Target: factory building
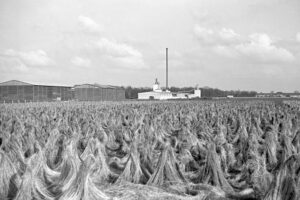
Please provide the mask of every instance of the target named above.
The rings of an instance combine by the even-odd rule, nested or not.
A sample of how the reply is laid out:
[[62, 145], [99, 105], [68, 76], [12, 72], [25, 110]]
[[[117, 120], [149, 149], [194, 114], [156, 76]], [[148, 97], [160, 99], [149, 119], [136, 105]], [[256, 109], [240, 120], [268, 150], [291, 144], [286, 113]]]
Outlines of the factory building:
[[74, 86], [75, 100], [82, 101], [109, 101], [124, 100], [125, 98], [125, 89], [124, 89], [120, 87], [104, 85], [94, 84], [83, 84], [81, 85], [76, 85]]
[[0, 83], [0, 101], [1, 103], [24, 102], [30, 102], [51, 101], [64, 101], [69, 100], [73, 98], [71, 87], [61, 86], [36, 85], [15, 80], [10, 80], [12, 81], [8, 81]]
[[160, 88], [159, 83], [156, 78], [156, 80], [153, 86], [153, 91], [138, 93], [138, 99], [143, 100], [147, 100], [152, 99], [159, 100], [178, 99], [188, 99], [197, 98], [201, 98], [201, 90], [197, 88], [194, 91], [194, 93], [184, 92], [173, 92], [167, 91], [169, 90], [164, 91]]
[[170, 92], [168, 89], [168, 48], [166, 48], [166, 88], [164, 92], [160, 87], [158, 80], [156, 79], [154, 84], [153, 87], [153, 91], [138, 93], [138, 99], [143, 100], [155, 99], [158, 100], [178, 99], [184, 99], [201, 98], [201, 91], [197, 86], [193, 93], [187, 92]]

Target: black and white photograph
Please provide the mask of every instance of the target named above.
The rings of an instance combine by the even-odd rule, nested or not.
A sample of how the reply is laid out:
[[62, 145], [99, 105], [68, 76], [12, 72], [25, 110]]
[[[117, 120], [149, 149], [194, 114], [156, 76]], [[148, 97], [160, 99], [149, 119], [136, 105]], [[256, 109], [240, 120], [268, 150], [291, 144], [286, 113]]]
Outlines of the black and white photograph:
[[0, 200], [300, 200], [300, 0], [0, 0]]

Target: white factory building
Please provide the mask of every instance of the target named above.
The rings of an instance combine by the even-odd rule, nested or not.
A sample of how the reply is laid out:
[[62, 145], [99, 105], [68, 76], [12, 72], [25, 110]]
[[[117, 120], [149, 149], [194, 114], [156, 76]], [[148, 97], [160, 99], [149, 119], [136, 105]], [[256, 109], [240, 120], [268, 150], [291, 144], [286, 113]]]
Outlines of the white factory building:
[[153, 91], [138, 93], [138, 99], [143, 100], [155, 99], [158, 100], [179, 99], [184, 99], [201, 98], [201, 91], [197, 86], [196, 88], [192, 94], [189, 92], [170, 92], [168, 89], [168, 48], [166, 48], [166, 90], [164, 91], [161, 89], [159, 83], [157, 79], [156, 79], [154, 84], [153, 87]]
[[138, 93], [138, 99], [142, 100], [146, 100], [153, 99], [159, 100], [178, 99], [185, 99], [200, 98], [201, 96], [201, 90], [197, 88], [194, 91], [194, 93], [177, 92], [173, 92], [167, 91], [169, 90], [163, 91], [160, 87], [159, 83], [156, 78], [156, 80], [153, 86], [153, 91]]

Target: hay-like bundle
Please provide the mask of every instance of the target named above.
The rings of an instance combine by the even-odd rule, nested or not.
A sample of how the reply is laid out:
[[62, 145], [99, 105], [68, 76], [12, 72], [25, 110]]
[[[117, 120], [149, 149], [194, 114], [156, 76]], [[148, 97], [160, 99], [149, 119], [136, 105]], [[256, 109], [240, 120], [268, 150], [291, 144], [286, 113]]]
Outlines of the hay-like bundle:
[[267, 131], [265, 134], [265, 142], [266, 154], [267, 164], [271, 167], [275, 166], [277, 163], [277, 140], [276, 133], [273, 131]]
[[57, 193], [63, 193], [70, 188], [76, 178], [76, 176], [79, 171], [80, 166], [82, 161], [80, 159], [77, 152], [76, 143], [74, 140], [71, 140], [69, 144], [67, 145], [66, 149], [63, 154], [62, 159], [63, 159], [61, 163], [59, 168], [60, 170], [60, 175], [58, 181], [53, 188], [53, 190]]
[[254, 188], [255, 189], [257, 198], [261, 199], [268, 191], [271, 184], [273, 180], [273, 176], [267, 170], [265, 155], [261, 156], [257, 155], [255, 155], [250, 159], [248, 160], [247, 167], [248, 171], [250, 171], [251, 172], [250, 177], [250, 181], [249, 181], [253, 189]]
[[7, 154], [7, 155], [14, 166], [14, 168], [17, 172], [16, 177], [15, 175], [13, 182], [12, 180], [12, 185], [15, 185], [15, 183], [18, 183], [19, 186], [20, 184], [18, 182], [19, 178], [24, 174], [27, 169], [28, 165], [26, 164], [27, 160], [25, 159], [24, 154], [21, 149], [17, 140], [18, 139], [13, 139], [16, 137], [12, 137], [11, 136], [10, 141], [7, 146], [8, 147], [7, 150], [9, 149], [10, 150]]
[[[274, 180], [270, 186], [270, 188], [266, 195], [263, 198], [263, 200], [296, 200], [296, 195], [295, 197], [296, 191], [295, 184], [290, 177], [285, 177], [285, 172], [282, 170], [275, 175], [275, 179]], [[283, 185], [283, 183], [285, 184], [289, 184], [287, 185]]]
[[55, 196], [61, 193], [60, 188], [57, 187], [57, 186], [59, 183], [61, 176], [61, 171], [57, 171], [52, 169], [47, 165], [46, 161], [42, 163], [42, 172], [39, 176], [45, 183], [47, 185], [47, 189]]
[[135, 141], [133, 141], [131, 148], [130, 155], [125, 167], [124, 171], [122, 172], [117, 181], [118, 182], [126, 181], [136, 183], [140, 183], [143, 178], [145, 183], [145, 177], [143, 174], [141, 167], [140, 154], [138, 151], [137, 146], [137, 142]]
[[238, 130], [235, 137], [231, 143], [234, 146], [237, 151], [236, 161], [236, 165], [240, 167], [243, 166], [246, 161], [247, 150], [248, 144], [247, 146], [248, 140], [249, 135], [246, 129], [246, 127], [245, 122], [242, 121]]
[[204, 170], [202, 174], [199, 178], [204, 182], [202, 183], [210, 183], [214, 186], [217, 186], [221, 188], [226, 192], [231, 193], [229, 192], [233, 192], [233, 189], [226, 179], [224, 173], [221, 168], [220, 158], [216, 152], [216, 148], [214, 143], [211, 143], [208, 147], [206, 159], [205, 166]]
[[287, 135], [281, 135], [281, 142], [282, 152], [283, 150], [282, 155], [281, 162], [285, 162], [284, 161], [295, 153], [296, 153], [296, 151], [293, 145], [292, 146], [292, 141], [290, 137]]
[[146, 184], [149, 185], [161, 186], [167, 183], [168, 184], [185, 183], [186, 181], [181, 171], [180, 171], [178, 163], [177, 163], [172, 149], [170, 145], [167, 145], [162, 151], [158, 162], [156, 168], [153, 173]]
[[226, 154], [226, 167], [225, 169], [227, 173], [229, 169], [233, 168], [236, 162], [236, 159], [234, 153], [235, 155], [235, 150], [232, 144], [228, 144], [228, 143], [224, 145], [224, 147]]
[[15, 198], [15, 200], [27, 200], [36, 198], [37, 199], [51, 200], [55, 200], [55, 196], [47, 189], [47, 185], [46, 184], [40, 175], [42, 170], [42, 163], [46, 161], [44, 160], [43, 156], [43, 152], [40, 151], [40, 152], [31, 156], [28, 161], [28, 166], [23, 176], [22, 177], [22, 181]]
[[295, 147], [296, 153], [300, 153], [300, 130], [298, 130], [295, 135], [292, 141], [293, 146]]
[[[271, 185], [270, 186], [269, 190], [266, 194], [263, 199], [266, 200], [294, 200], [299, 199], [300, 195], [299, 190], [298, 179], [299, 181], [300, 159], [300, 155], [292, 155], [284, 162], [281, 164], [279, 170], [275, 172], [275, 177]], [[296, 179], [294, 178], [297, 177]]]
[[89, 155], [95, 155], [95, 151], [96, 149], [95, 145], [96, 141], [92, 138], [91, 138], [87, 140], [87, 144], [85, 148], [84, 149], [84, 150], [80, 156], [79, 156], [81, 160], [85, 160]]
[[[96, 184], [104, 184], [111, 181], [111, 180], [114, 181], [116, 180], [118, 175], [116, 173], [112, 172], [110, 168], [107, 163], [107, 157], [105, 149], [105, 146], [97, 139], [95, 139], [95, 148], [94, 152], [95, 162], [98, 166], [98, 167], [94, 174], [95, 174], [97, 180], [93, 181], [96, 182], [98, 183]], [[94, 140], [94, 139], [90, 139], [93, 140]]]
[[62, 161], [62, 156], [64, 149], [64, 143], [66, 138], [62, 135], [60, 134], [59, 130], [55, 129], [54, 130], [50, 132], [50, 135], [45, 146], [45, 156], [47, 159], [47, 165], [52, 169], [56, 169], [58, 165], [59, 166]]
[[17, 191], [17, 187], [18, 188], [20, 183], [17, 182], [19, 177], [17, 173], [17, 171], [14, 164], [10, 161], [9, 157], [1, 150], [0, 151], [0, 199], [5, 199], [9, 197], [13, 197]]
[[106, 200], [110, 198], [102, 192], [95, 184], [92, 179], [91, 176], [92, 171], [95, 170], [95, 164], [94, 166], [95, 161], [94, 157], [91, 155], [86, 158], [86, 159], [81, 165], [79, 169], [78, 173], [75, 174], [75, 178], [71, 180], [69, 185], [68, 183], [68, 187], [63, 187], [62, 193], [59, 199], [66, 200]]

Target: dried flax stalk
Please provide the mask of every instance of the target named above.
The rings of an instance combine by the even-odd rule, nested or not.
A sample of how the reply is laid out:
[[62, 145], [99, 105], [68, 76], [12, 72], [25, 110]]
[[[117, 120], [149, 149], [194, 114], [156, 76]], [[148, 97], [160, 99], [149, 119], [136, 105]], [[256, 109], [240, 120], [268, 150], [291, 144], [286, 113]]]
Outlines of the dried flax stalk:
[[161, 154], [156, 168], [146, 184], [148, 185], [152, 185], [161, 186], [166, 183], [172, 184], [185, 183], [186, 181], [182, 173], [179, 168], [179, 166], [176, 161], [175, 158], [174, 154], [170, 146], [168, 144], [163, 150]]
[[209, 178], [213, 185], [222, 188], [225, 192], [229, 192], [229, 193], [233, 192], [233, 189], [226, 179], [223, 172], [221, 168], [220, 159], [217, 153], [216, 152], [216, 148], [214, 143], [213, 143], [209, 145], [206, 158], [206, 162], [204, 172], [206, 177], [201, 177], [204, 178]]

